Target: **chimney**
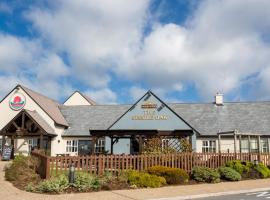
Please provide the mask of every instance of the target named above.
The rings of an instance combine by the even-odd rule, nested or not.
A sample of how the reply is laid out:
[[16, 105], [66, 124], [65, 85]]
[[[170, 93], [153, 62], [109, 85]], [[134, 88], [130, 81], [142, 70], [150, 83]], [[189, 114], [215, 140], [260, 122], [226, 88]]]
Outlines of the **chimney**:
[[217, 94], [216, 92], [215, 99], [215, 104], [218, 106], [222, 106], [223, 104], [223, 94], [222, 94], [218, 92]]

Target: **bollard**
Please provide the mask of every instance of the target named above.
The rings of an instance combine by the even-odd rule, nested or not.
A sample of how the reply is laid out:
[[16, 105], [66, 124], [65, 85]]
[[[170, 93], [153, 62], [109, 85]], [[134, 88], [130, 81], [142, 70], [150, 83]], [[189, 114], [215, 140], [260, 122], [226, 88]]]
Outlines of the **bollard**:
[[75, 182], [75, 167], [73, 162], [69, 167], [69, 183], [71, 184]]

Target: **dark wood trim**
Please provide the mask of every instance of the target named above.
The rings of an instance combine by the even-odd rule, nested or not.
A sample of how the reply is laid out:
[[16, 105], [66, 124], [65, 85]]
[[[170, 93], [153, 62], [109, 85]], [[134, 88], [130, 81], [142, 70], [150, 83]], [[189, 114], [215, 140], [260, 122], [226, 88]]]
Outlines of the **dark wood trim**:
[[24, 127], [25, 123], [25, 112], [23, 112], [22, 115], [22, 124], [21, 128], [24, 129], [25, 125]]
[[20, 130], [22, 128], [18, 126], [14, 120], [12, 123], [12, 125], [14, 125], [17, 130]]
[[138, 103], [139, 102], [147, 95], [152, 95], [164, 105], [174, 114], [180, 119], [189, 127], [190, 127], [193, 132], [193, 129], [196, 133], [200, 134], [199, 131], [198, 131], [194, 128], [185, 120], [180, 116], [171, 108], [163, 101], [150, 90], [148, 91], [138, 100], [122, 115], [111, 125], [109, 126], [107, 130], [110, 130], [112, 126], [116, 124], [120, 119], [135, 107]]
[[192, 130], [181, 130], [167, 131], [149, 130], [90, 130], [92, 136], [96, 136], [100, 137], [105, 136], [125, 138], [129, 138], [131, 136], [137, 136], [141, 135], [146, 137], [155, 136], [189, 136], [193, 134], [194, 134]]
[[[54, 134], [48, 133], [39, 125], [35, 119], [30, 116], [27, 112], [27, 110], [23, 109], [4, 127], [0, 133], [0, 135], [2, 135], [4, 134], [9, 136], [12, 135], [16, 134], [16, 136], [29, 136], [42, 135], [40, 134], [55, 136]], [[26, 115], [40, 130], [37, 135], [37, 133], [31, 133], [25, 132], [24, 135], [19, 135], [15, 132], [13, 133], [9, 133], [5, 130], [9, 128], [11, 124], [13, 124], [17, 130], [26, 131], [26, 129], [23, 129], [16, 124], [15, 120], [21, 116], [25, 118]]]

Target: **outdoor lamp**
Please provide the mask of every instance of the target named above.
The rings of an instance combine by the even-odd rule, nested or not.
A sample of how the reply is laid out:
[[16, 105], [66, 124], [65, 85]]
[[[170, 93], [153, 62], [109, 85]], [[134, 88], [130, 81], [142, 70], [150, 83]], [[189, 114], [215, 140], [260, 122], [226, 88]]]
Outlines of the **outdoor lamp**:
[[254, 160], [254, 165], [258, 165], [259, 164], [258, 160]]
[[72, 163], [69, 168], [69, 183], [74, 183], [75, 179], [75, 168], [74, 163]]

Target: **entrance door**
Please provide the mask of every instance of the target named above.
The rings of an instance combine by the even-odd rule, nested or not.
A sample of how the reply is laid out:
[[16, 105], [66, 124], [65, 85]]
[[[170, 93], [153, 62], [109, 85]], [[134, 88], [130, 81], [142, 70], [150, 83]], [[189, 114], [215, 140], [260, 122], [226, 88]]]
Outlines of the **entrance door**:
[[91, 147], [92, 141], [90, 140], [79, 140], [78, 143], [78, 154], [81, 155], [90, 155], [91, 153]]

